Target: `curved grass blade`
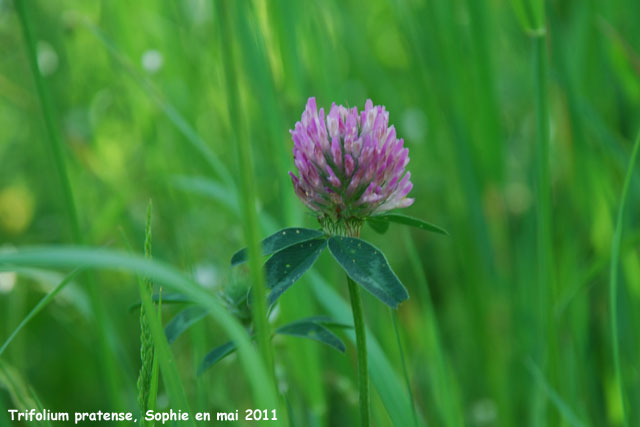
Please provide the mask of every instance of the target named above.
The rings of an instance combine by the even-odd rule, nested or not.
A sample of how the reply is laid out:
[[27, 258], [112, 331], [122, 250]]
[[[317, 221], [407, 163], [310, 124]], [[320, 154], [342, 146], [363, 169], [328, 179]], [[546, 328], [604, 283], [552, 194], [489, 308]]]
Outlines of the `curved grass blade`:
[[174, 268], [157, 260], [148, 260], [138, 255], [128, 255], [118, 251], [86, 247], [50, 246], [28, 248], [9, 253], [0, 253], [0, 270], [11, 270], [11, 265], [62, 267], [91, 267], [132, 272], [149, 278], [165, 285], [175, 291], [182, 293], [204, 307], [209, 308], [209, 313], [220, 326], [221, 330], [235, 342], [239, 350], [240, 359], [251, 387], [256, 405], [268, 407], [278, 408], [278, 401], [264, 365], [256, 353], [244, 328], [233, 316], [229, 314], [215, 297]]
[[267, 286], [271, 291], [268, 298], [269, 304], [273, 304], [280, 296], [312, 266], [326, 247], [327, 243], [327, 239], [321, 238], [307, 241], [290, 246], [278, 252], [269, 259], [265, 265], [267, 280]]
[[311, 320], [305, 320], [303, 319], [278, 328], [274, 333], [301, 337], [311, 339], [320, 342], [336, 349], [344, 353], [346, 349], [345, 345], [341, 339], [326, 327]]
[[40, 300], [36, 306], [32, 309], [11, 334], [0, 348], [0, 356], [4, 351], [23, 327], [45, 307], [50, 303], [53, 299], [64, 287], [70, 283], [77, 274], [79, 270], [77, 269], [70, 273], [51, 291]]
[[640, 132], [635, 141], [623, 187], [612, 246], [609, 295], [610, 311], [610, 317], [612, 336], [612, 345], [616, 383], [621, 402], [624, 425], [628, 427], [629, 423], [627, 409], [625, 403], [626, 398], [620, 360], [617, 301], [618, 295], [618, 269], [625, 213], [630, 185], [636, 160], [640, 152]]
[[333, 236], [328, 241], [329, 250], [348, 275], [352, 279], [390, 307], [395, 308], [408, 297], [407, 291], [390, 267], [385, 257], [379, 249], [361, 239], [346, 237]]
[[[263, 255], [267, 256], [298, 243], [304, 242], [322, 237], [324, 235], [322, 231], [297, 227], [293, 227], [280, 230], [268, 237], [264, 239], [261, 243]], [[234, 266], [243, 263], [247, 261], [247, 249], [245, 248], [237, 252], [232, 256], [231, 265]]]
[[165, 326], [165, 333], [168, 343], [171, 344], [184, 332], [191, 326], [208, 315], [208, 310], [199, 306], [192, 306], [186, 308], [175, 315], [171, 321]]
[[449, 233], [444, 229], [436, 225], [423, 220], [402, 214], [394, 213], [387, 213], [367, 218], [367, 221], [372, 228], [376, 229], [376, 227], [381, 228], [383, 223], [386, 223], [386, 228], [390, 222], [406, 225], [416, 228], [444, 235], [449, 235]]
[[217, 347], [207, 354], [201, 363], [197, 371], [197, 375], [200, 375], [209, 368], [230, 354], [236, 351], [236, 345], [231, 341], [230, 341], [218, 347]]

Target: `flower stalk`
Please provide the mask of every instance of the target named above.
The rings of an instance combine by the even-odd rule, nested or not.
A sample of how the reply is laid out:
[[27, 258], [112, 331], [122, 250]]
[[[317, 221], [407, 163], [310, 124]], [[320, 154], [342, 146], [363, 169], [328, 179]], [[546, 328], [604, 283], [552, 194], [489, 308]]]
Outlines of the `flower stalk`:
[[362, 301], [359, 287], [347, 274], [347, 279], [352, 309], [356, 339], [358, 367], [358, 375], [359, 397], [361, 427], [368, 427], [370, 423], [369, 418], [370, 408], [368, 368], [368, 359], [366, 334]]

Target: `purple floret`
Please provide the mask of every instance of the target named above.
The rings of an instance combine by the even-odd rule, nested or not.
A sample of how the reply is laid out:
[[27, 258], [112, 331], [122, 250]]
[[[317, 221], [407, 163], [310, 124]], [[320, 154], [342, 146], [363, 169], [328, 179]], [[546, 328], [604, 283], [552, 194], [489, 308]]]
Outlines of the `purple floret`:
[[371, 100], [366, 101], [364, 110], [359, 113], [356, 107], [349, 109], [334, 103], [326, 116], [323, 108], [317, 109], [315, 98], [310, 97], [300, 120], [291, 132], [294, 143], [293, 152], [295, 165], [299, 175], [289, 172], [297, 195], [307, 207], [319, 213], [324, 220], [329, 219], [334, 223], [352, 220], [361, 220], [369, 216], [393, 209], [407, 207], [413, 203], [414, 199], [406, 197], [411, 190], [410, 172], [404, 172], [409, 161], [408, 149], [403, 147], [404, 141], [397, 138], [394, 126], [389, 126], [389, 115], [384, 106], [374, 106]]

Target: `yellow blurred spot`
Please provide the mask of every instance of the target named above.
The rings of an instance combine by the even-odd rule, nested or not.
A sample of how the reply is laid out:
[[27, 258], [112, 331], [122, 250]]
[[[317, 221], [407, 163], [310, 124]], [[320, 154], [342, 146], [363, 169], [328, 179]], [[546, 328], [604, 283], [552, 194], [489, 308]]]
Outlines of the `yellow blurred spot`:
[[35, 203], [32, 193], [26, 188], [20, 185], [14, 185], [3, 188], [0, 192], [0, 228], [9, 233], [15, 235], [22, 233], [30, 224], [33, 218]]

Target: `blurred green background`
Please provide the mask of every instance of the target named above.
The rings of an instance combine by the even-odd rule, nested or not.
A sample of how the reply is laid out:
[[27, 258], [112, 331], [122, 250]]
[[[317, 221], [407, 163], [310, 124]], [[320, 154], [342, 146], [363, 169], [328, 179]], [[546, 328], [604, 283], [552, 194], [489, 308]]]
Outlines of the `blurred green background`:
[[[222, 16], [215, 0], [121, 1], [23, 0], [25, 22], [16, 12], [16, 1], [0, 0], [0, 245], [3, 252], [29, 245], [79, 244], [142, 252], [147, 203], [153, 198], [153, 257], [180, 269], [212, 292], [246, 277], [229, 267], [231, 253], [245, 245], [239, 208], [240, 166], [233, 141], [247, 137], [252, 148], [262, 236], [292, 225], [316, 226], [314, 218], [295, 197], [287, 172], [293, 168], [289, 133], [311, 95], [324, 107], [334, 102], [362, 107], [366, 98], [385, 106], [410, 152], [415, 204], [404, 212], [444, 226], [451, 234], [445, 237], [395, 226], [383, 237], [366, 228], [362, 236], [383, 250], [412, 297], [398, 309], [398, 323], [416, 415], [412, 411], [390, 311], [376, 299], [365, 294], [366, 321], [376, 341], [371, 343], [372, 417], [376, 426], [415, 424], [487, 426], [546, 425], [623, 425], [623, 401], [629, 425], [640, 425], [640, 172], [633, 172], [620, 255], [618, 310], [622, 395], [615, 375], [610, 316], [609, 276], [613, 235], [632, 144], [640, 125], [640, 33], [638, 0], [548, 0], [540, 30], [527, 28], [518, 2], [469, 0], [312, 0], [233, 1]], [[5, 408], [42, 406], [59, 411], [114, 409], [135, 411], [139, 347], [138, 313], [128, 308], [139, 299], [135, 275], [102, 270], [80, 276], [22, 330], [0, 358], [0, 424], [10, 426]], [[349, 426], [358, 424], [355, 348], [344, 332], [338, 332], [348, 343], [346, 356], [312, 341], [279, 337], [273, 341], [278, 387], [285, 396], [292, 426]], [[198, 377], [195, 371], [205, 353], [228, 339], [213, 320], [205, 318], [171, 345], [191, 410], [228, 411], [255, 407], [242, 364], [233, 355]], [[350, 320], [346, 282], [336, 263], [325, 254], [315, 268], [282, 297], [272, 325], [315, 314]], [[0, 343], [4, 341], [37, 302], [61, 280], [65, 271], [27, 267], [0, 275]], [[539, 154], [545, 125], [549, 129], [548, 175]], [[28, 48], [36, 53], [42, 91], [36, 87]], [[229, 98], [239, 103], [239, 121], [229, 115]], [[172, 407], [164, 388], [160, 387], [159, 408]], [[224, 61], [222, 42], [229, 45], [236, 61]], [[164, 307], [165, 323], [181, 307]], [[238, 95], [228, 85], [229, 71], [238, 83]], [[24, 21], [33, 37], [25, 40]], [[68, 176], [68, 192], [60, 174]]]

